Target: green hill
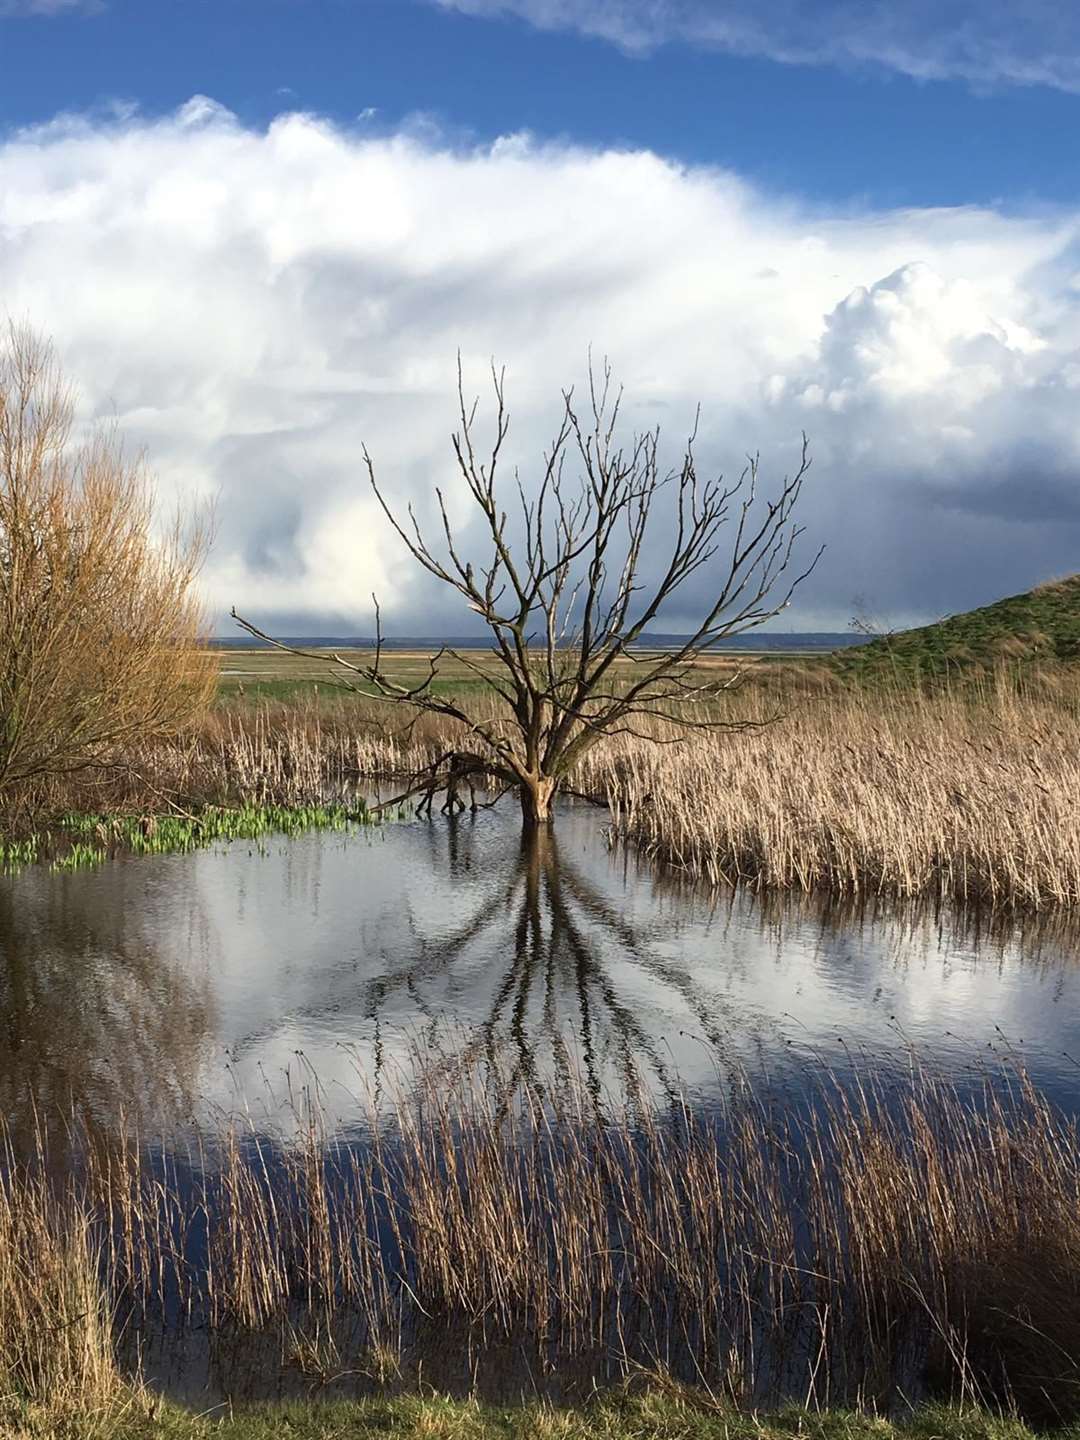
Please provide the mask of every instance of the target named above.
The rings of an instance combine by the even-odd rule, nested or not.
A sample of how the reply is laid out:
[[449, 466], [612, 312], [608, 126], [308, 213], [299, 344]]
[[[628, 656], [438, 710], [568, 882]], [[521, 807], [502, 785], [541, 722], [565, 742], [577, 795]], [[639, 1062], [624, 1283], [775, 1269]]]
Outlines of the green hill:
[[951, 617], [927, 626], [877, 637], [867, 644], [837, 654], [833, 661], [842, 675], [853, 678], [893, 675], [910, 679], [932, 679], [960, 671], [985, 670], [1004, 663], [1058, 664], [1080, 661], [1080, 573]]

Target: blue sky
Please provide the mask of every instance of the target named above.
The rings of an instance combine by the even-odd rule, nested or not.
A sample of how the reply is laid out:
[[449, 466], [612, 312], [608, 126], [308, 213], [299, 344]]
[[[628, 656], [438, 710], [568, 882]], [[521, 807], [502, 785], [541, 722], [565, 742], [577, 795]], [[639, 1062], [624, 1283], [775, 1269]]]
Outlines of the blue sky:
[[150, 453], [164, 492], [216, 496], [220, 526], [206, 584], [219, 616], [231, 605], [295, 631], [366, 628], [373, 587], [398, 631], [461, 627], [395, 549], [364, 491], [356, 457], [368, 442], [388, 491], [427, 514], [433, 482], [444, 482], [457, 349], [477, 391], [491, 356], [507, 364], [518, 457], [527, 470], [551, 430], [561, 385], [581, 378], [589, 345], [609, 354], [627, 389], [628, 424], [662, 423], [673, 450], [702, 402], [702, 463], [729, 473], [760, 449], [764, 475], [786, 469], [806, 429], [816, 460], [803, 520], [829, 550], [786, 625], [840, 629], [860, 596], [889, 624], [934, 617], [1078, 568], [1080, 540], [1080, 171], [1074, 156], [1080, 105], [1080, 17], [1059, 3], [780, 0], [0, 0], [0, 308], [50, 334], [81, 394], [85, 423], [109, 416]]
[[[11, 19], [0, 33], [0, 122], [14, 126], [42, 120], [63, 109], [90, 110], [129, 100], [150, 113], [170, 112], [197, 92], [212, 96], [248, 123], [264, 124], [287, 104], [316, 111], [347, 125], [374, 107], [375, 125], [395, 126], [417, 113], [429, 114], [450, 134], [484, 139], [519, 130], [596, 145], [646, 146], [691, 162], [731, 167], [768, 188], [837, 203], [901, 206], [1072, 202], [1080, 190], [1074, 138], [1080, 119], [1080, 95], [1048, 86], [959, 79], [919, 80], [879, 62], [785, 64], [757, 55], [736, 55], [677, 38], [642, 55], [572, 29], [544, 31], [513, 15], [491, 20], [418, 0], [106, 0], [103, 4]], [[827, 27], [830, 9], [810, 2], [798, 7]]]

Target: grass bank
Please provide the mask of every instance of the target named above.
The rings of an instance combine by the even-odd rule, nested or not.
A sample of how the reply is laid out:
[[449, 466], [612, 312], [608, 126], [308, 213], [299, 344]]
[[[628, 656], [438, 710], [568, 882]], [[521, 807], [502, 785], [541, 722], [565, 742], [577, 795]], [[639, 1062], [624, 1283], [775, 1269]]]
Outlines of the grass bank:
[[[94, 1414], [63, 1414], [32, 1408], [13, 1413], [6, 1427], [0, 1420], [0, 1436], [23, 1440], [219, 1440], [421, 1440], [1036, 1440], [1037, 1433], [1016, 1419], [977, 1409], [921, 1408], [894, 1422], [859, 1411], [790, 1409], [749, 1414], [690, 1390], [638, 1387], [643, 1392], [600, 1395], [578, 1408], [560, 1408], [536, 1403], [502, 1407], [434, 1395], [345, 1402], [287, 1402], [199, 1416], [133, 1392]], [[1074, 1440], [1080, 1431], [1065, 1429], [1055, 1432], [1063, 1440]]]
[[924, 627], [874, 637], [868, 644], [836, 653], [832, 661], [838, 673], [847, 679], [932, 684], [947, 678], [959, 679], [966, 675], [984, 673], [1004, 664], [1023, 667], [1074, 665], [1080, 658], [1080, 575], [1071, 575], [973, 610], [950, 616]]

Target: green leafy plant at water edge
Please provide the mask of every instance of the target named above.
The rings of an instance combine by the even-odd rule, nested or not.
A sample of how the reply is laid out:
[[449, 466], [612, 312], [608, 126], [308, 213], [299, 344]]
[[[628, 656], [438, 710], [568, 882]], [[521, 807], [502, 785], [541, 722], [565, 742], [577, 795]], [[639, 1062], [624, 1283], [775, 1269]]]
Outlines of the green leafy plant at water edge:
[[76, 841], [67, 852], [54, 858], [49, 867], [55, 873], [93, 868], [103, 863], [108, 853], [92, 845]]
[[[290, 837], [315, 829], [343, 831], [358, 826], [378, 823], [382, 816], [360, 801], [353, 806], [337, 805], [213, 807], [192, 816], [168, 815], [120, 815], [73, 813], [60, 817], [55, 831], [64, 847], [52, 856], [49, 867], [55, 874], [91, 869], [105, 862], [111, 854], [157, 855], [190, 852], [218, 841], [257, 840], [274, 833]], [[36, 835], [24, 841], [0, 842], [0, 873], [11, 874], [43, 857], [44, 840]]]
[[39, 837], [35, 834], [25, 839], [5, 841], [0, 837], [0, 874], [15, 874], [24, 867], [36, 863], [39, 857]]
[[254, 839], [270, 833], [295, 835], [311, 829], [344, 829], [354, 825], [376, 823], [378, 817], [362, 801], [352, 807], [337, 805], [211, 807], [195, 815], [121, 816], [74, 814], [62, 817], [60, 827], [69, 834], [80, 837], [93, 837], [99, 844], [122, 848], [138, 854], [183, 852], [219, 840]]

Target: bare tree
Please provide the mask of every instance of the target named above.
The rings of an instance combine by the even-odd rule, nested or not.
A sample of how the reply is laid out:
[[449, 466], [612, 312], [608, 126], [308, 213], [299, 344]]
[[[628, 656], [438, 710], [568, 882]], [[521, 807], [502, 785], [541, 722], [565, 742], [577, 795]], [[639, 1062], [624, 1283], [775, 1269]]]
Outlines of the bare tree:
[[0, 350], [0, 797], [6, 807], [51, 777], [113, 762], [124, 744], [174, 731], [206, 704], [215, 684], [217, 662], [204, 644], [207, 626], [194, 584], [209, 536], [205, 524], [177, 522], [163, 540], [154, 537], [152, 493], [143, 461], [127, 458], [115, 432], [98, 432], [81, 444], [72, 441], [73, 395], [60, 373], [51, 346], [23, 327], [11, 326]]
[[[429, 809], [433, 794], [446, 791], [445, 812], [465, 807], [459, 789], [476, 780], [519, 795], [526, 826], [548, 821], [554, 797], [592, 746], [610, 735], [632, 734], [655, 740], [673, 724], [680, 733], [730, 724], [712, 703], [731, 680], [701, 667], [716, 643], [761, 624], [783, 610], [818, 558], [798, 572], [792, 560], [801, 530], [792, 518], [810, 462], [804, 435], [799, 465], [768, 500], [758, 498], [759, 463], [753, 456], [737, 482], [699, 478], [692, 434], [676, 470], [661, 470], [658, 429], [635, 436], [626, 446], [616, 438], [621, 399], [606, 363], [598, 376], [590, 365], [588, 410], [582, 419], [571, 391], [563, 391], [561, 421], [531, 492], [516, 473], [504, 488], [502, 460], [509, 427], [503, 372], [492, 370], [496, 428], [489, 453], [481, 459], [476, 444], [477, 403], [467, 406], [459, 358], [458, 385], [460, 424], [452, 439], [456, 468], [473, 502], [487, 553], [480, 563], [467, 558], [452, 524], [442, 489], [436, 489], [442, 535], [439, 548], [427, 540], [410, 506], [404, 521], [387, 502], [366, 447], [363, 454], [371, 485], [387, 518], [418, 565], [455, 591], [490, 630], [494, 663], [443, 647], [432, 658], [425, 680], [412, 687], [395, 682], [387, 667], [377, 601], [375, 654], [363, 662], [333, 657], [348, 689], [454, 722], [455, 741], [413, 785]], [[690, 634], [665, 650], [642, 648], [646, 634], [691, 578], [708, 586], [702, 614]], [[479, 702], [444, 693], [435, 684], [448, 657], [487, 683]], [[671, 535], [658, 576], [645, 586], [646, 535], [662, 511]], [[502, 494], [509, 487], [518, 518], [513, 538]], [[240, 625], [258, 638], [280, 643], [234, 613]]]

